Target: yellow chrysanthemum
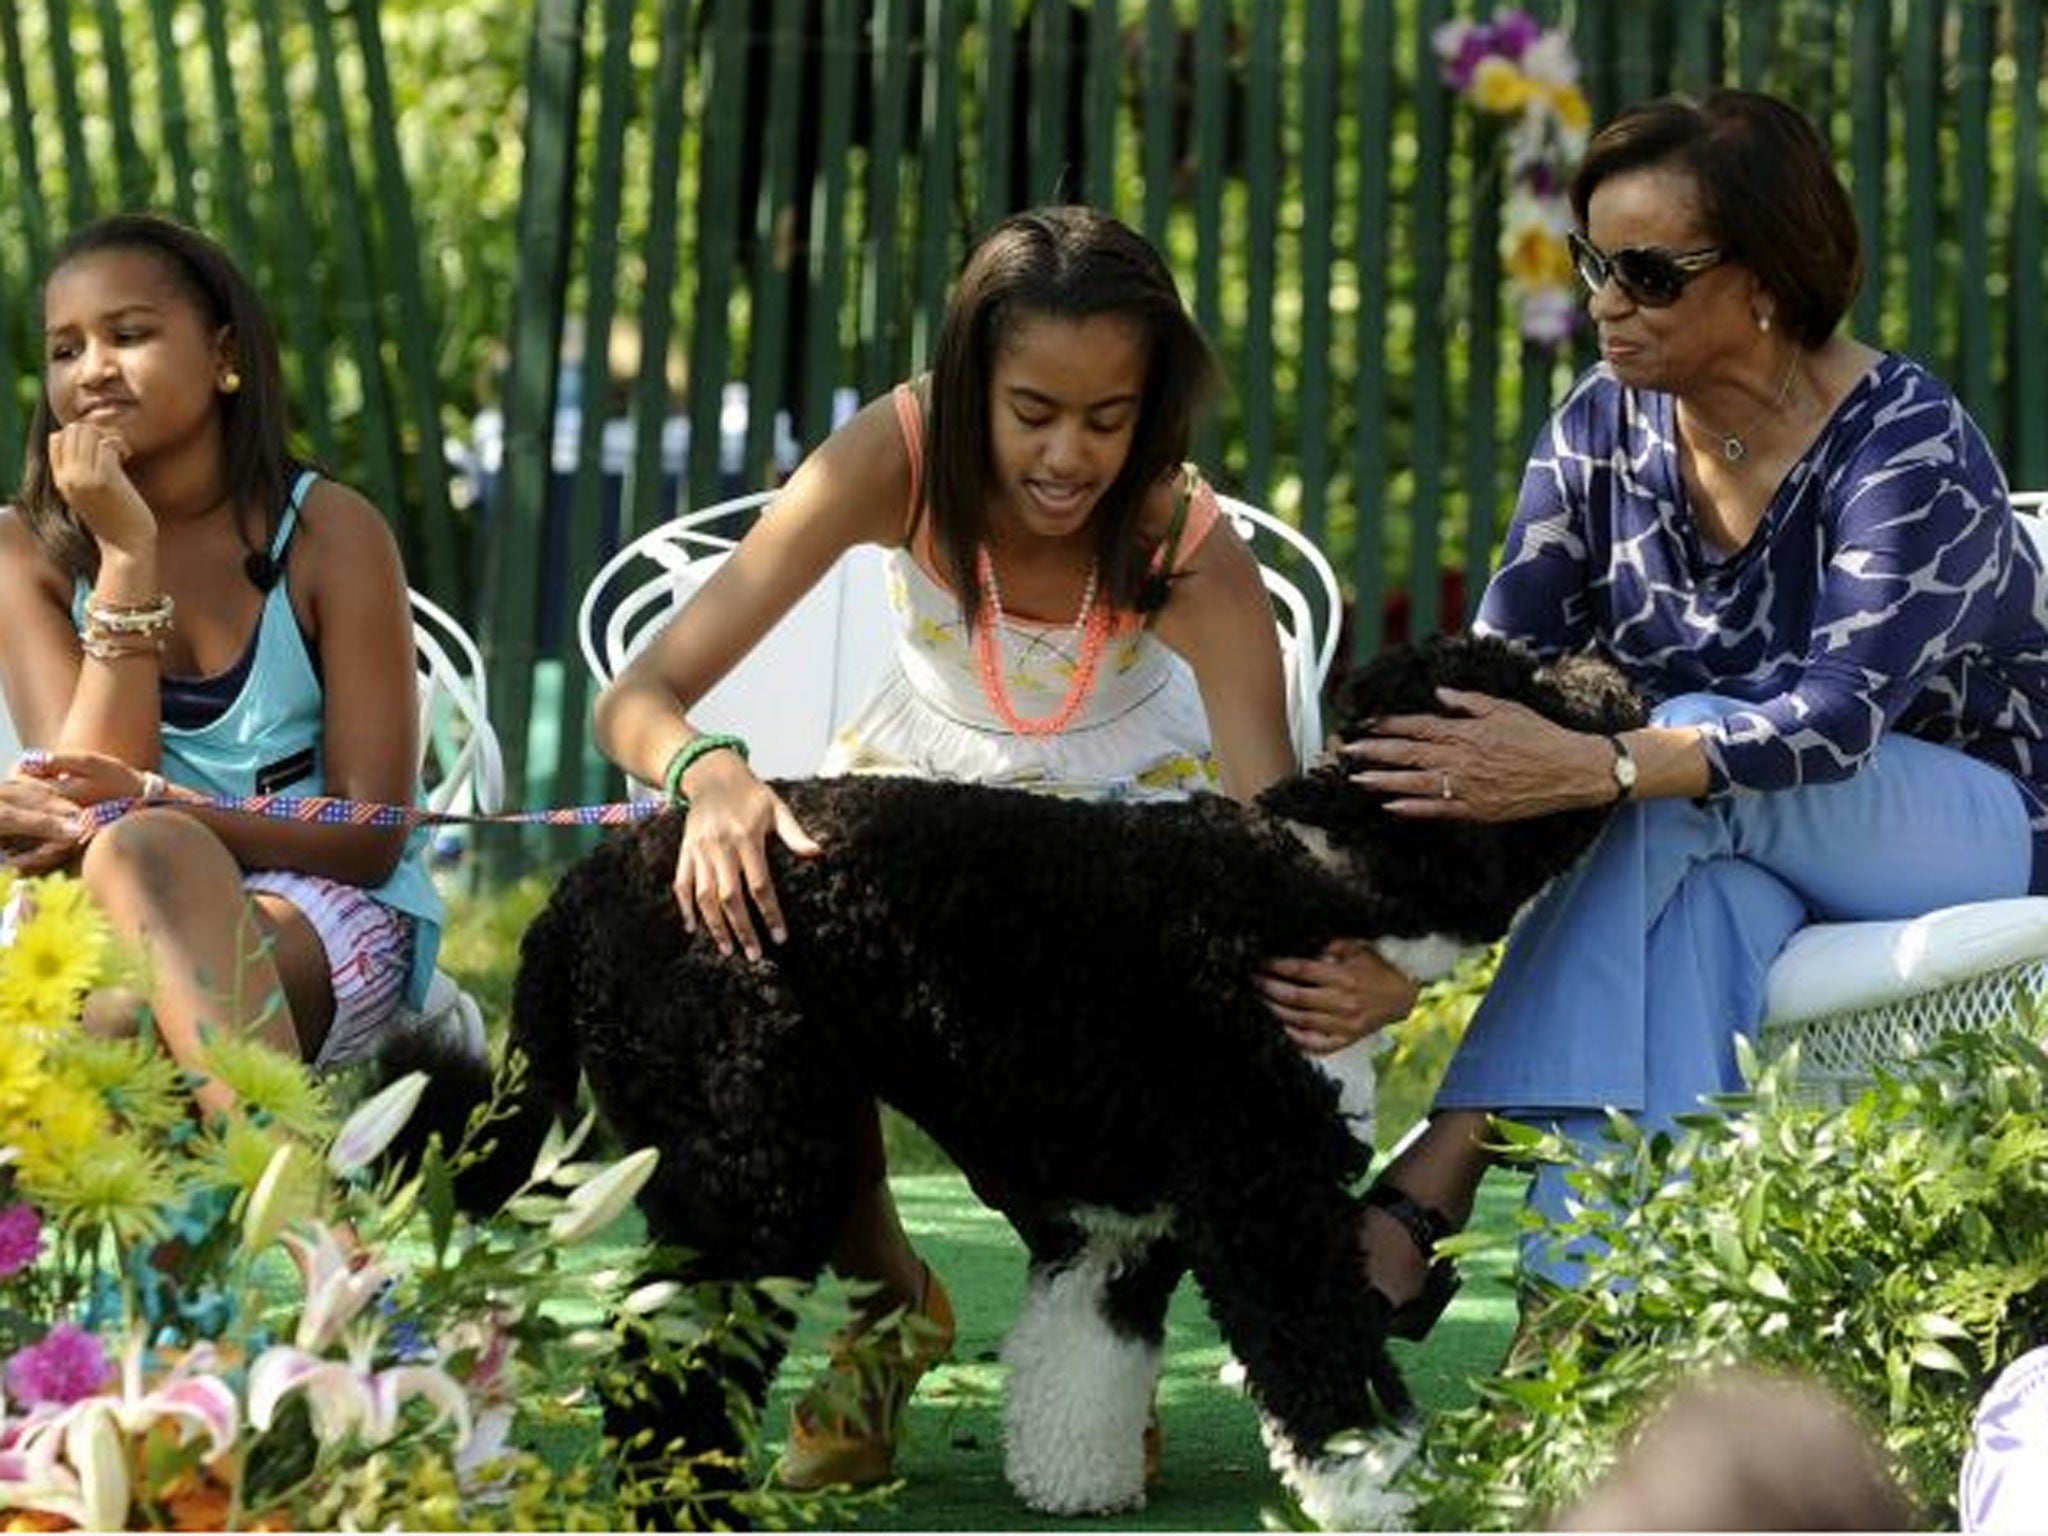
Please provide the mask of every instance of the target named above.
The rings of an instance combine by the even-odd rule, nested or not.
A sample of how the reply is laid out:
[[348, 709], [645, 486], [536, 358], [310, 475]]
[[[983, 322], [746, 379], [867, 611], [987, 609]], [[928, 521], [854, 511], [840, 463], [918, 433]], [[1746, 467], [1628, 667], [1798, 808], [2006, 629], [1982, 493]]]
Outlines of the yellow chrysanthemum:
[[36, 914], [19, 929], [0, 969], [0, 1012], [19, 1020], [42, 1020], [51, 1024], [78, 1017], [78, 1002], [99, 978], [106, 953], [106, 931], [89, 924], [71, 924], [39, 903]]
[[1469, 88], [1473, 101], [1484, 111], [1505, 115], [1519, 112], [1531, 100], [1535, 87], [1514, 63], [1497, 55], [1489, 55], [1479, 61], [1474, 69]]
[[74, 1030], [63, 1042], [59, 1053], [66, 1069], [99, 1095], [111, 1113], [124, 1124], [168, 1131], [189, 1116], [192, 1104], [179, 1067], [150, 1037], [99, 1039]]
[[91, 929], [103, 944], [108, 931], [104, 916], [81, 880], [61, 874], [42, 877], [34, 882], [34, 902], [38, 917], [47, 919], [68, 928]]
[[233, 1092], [245, 1110], [297, 1135], [318, 1140], [333, 1130], [334, 1114], [329, 1097], [296, 1057], [284, 1055], [255, 1039], [214, 1032], [207, 1035], [205, 1054], [209, 1073]]
[[32, 1047], [18, 1031], [0, 1031], [0, 1128], [0, 1145], [18, 1147], [28, 1112], [44, 1092], [48, 1078], [41, 1051]]
[[181, 1203], [186, 1194], [166, 1155], [134, 1135], [107, 1131], [90, 1150], [31, 1174], [24, 1158], [22, 1184], [46, 1209], [60, 1213], [65, 1224], [108, 1231], [121, 1244], [156, 1241], [165, 1233], [165, 1214]]
[[71, 1183], [71, 1169], [92, 1163], [103, 1151], [114, 1132], [104, 1102], [90, 1084], [65, 1071], [52, 1071], [45, 1080], [34, 1102], [9, 1131], [20, 1152], [18, 1171], [29, 1189], [54, 1193]]

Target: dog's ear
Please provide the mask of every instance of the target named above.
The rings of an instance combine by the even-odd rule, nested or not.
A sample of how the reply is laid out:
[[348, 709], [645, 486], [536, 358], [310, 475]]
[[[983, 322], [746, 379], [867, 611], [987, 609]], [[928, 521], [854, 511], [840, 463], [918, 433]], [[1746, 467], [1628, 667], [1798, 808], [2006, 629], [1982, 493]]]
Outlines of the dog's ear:
[[1434, 690], [1440, 681], [1441, 639], [1432, 639], [1388, 648], [1347, 674], [1334, 702], [1330, 729], [1346, 741], [1364, 733], [1368, 722], [1380, 716], [1437, 712]]
[[1441, 713], [1442, 707], [1435, 690], [1446, 687], [1507, 698], [1526, 698], [1539, 664], [1534, 654], [1519, 644], [1491, 636], [1455, 635], [1434, 637], [1387, 649], [1348, 675], [1332, 709], [1332, 730], [1347, 740], [1364, 733], [1367, 721], [1385, 715]]

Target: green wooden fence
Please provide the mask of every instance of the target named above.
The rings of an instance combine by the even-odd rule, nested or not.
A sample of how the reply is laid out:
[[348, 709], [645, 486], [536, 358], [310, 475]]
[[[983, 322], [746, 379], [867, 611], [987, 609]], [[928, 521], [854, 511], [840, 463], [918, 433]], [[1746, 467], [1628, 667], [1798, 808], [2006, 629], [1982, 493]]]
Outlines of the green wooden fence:
[[[1223, 361], [1230, 394], [1200, 448], [1217, 480], [1294, 518], [1336, 555], [1354, 597], [1353, 651], [1369, 651], [1393, 625], [1433, 629], [1485, 575], [1528, 440], [1584, 354], [1525, 343], [1503, 291], [1498, 132], [1439, 81], [1432, 30], [1476, 6], [1427, 0], [478, 0], [464, 24], [526, 39], [516, 80], [482, 71], [469, 90], [504, 131], [422, 132], [417, 102], [446, 56], [386, 46], [434, 9], [420, 0], [0, 0], [0, 335], [17, 356], [17, 390], [0, 390], [0, 469], [10, 475], [34, 373], [33, 280], [60, 229], [113, 205], [149, 202], [201, 220], [247, 260], [278, 310], [298, 406], [316, 449], [395, 514], [416, 577], [482, 628], [515, 777], [532, 798], [574, 799], [596, 786], [587, 757], [553, 745], [582, 740], [588, 703], [562, 616], [610, 543], [685, 506], [776, 473], [778, 408], [801, 445], [823, 435], [839, 390], [868, 396], [923, 365], [951, 275], [977, 232], [1011, 208], [1063, 196], [1110, 205], [1166, 249]], [[1574, 39], [1596, 121], [1630, 99], [1727, 81], [1778, 89], [1811, 110], [1837, 141], [1874, 259], [1853, 323], [1864, 338], [1923, 357], [1954, 382], [2023, 485], [2048, 485], [2048, 331], [2043, 324], [2041, 0], [1536, 0], [1528, 9]], [[452, 497], [444, 457], [486, 402], [504, 407], [503, 467], [482, 515]], [[734, 384], [749, 401], [735, 470], [721, 462], [721, 410]], [[610, 473], [603, 461], [606, 418], [629, 424]], [[505, 356], [480, 384], [491, 341]]]

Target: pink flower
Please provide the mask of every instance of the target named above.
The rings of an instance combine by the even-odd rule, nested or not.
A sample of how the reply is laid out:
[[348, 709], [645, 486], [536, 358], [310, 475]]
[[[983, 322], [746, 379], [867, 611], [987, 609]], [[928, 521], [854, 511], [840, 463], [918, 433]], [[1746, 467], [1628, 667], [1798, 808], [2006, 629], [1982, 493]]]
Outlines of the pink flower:
[[30, 1205], [18, 1204], [0, 1211], [0, 1279], [10, 1277], [35, 1262], [40, 1253], [42, 1225], [39, 1213]]
[[113, 1371], [97, 1337], [69, 1322], [54, 1327], [40, 1343], [18, 1350], [5, 1366], [5, 1381], [10, 1396], [23, 1409], [44, 1405], [67, 1405], [83, 1400], [107, 1384]]

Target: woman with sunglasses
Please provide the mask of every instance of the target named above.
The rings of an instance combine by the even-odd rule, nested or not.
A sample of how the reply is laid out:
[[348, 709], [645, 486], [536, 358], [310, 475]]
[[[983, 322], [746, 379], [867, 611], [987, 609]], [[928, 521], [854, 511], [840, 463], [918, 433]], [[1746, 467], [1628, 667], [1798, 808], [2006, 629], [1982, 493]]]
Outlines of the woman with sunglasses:
[[[1590, 857], [1525, 916], [1441, 1088], [1435, 1114], [1383, 1174], [1367, 1217], [1367, 1267], [1405, 1333], [1426, 1332], [1456, 1283], [1433, 1241], [1464, 1222], [1484, 1168], [1488, 1112], [1553, 1127], [1596, 1154], [1610, 1105], [1655, 1128], [1738, 1083], [1734, 1040], [1761, 1021], [1765, 971], [1793, 931], [1814, 920], [1893, 919], [1954, 903], [2048, 891], [2048, 610], [2040, 561], [2017, 529], [2000, 466], [1956, 397], [1918, 364], [1837, 332], [1861, 278], [1854, 214], [1822, 138], [1796, 109], [1759, 93], [1724, 91], [1632, 108], [1595, 136], [1572, 186], [1576, 255], [1601, 353], [1540, 434], [1476, 629], [1520, 639], [1545, 656], [1592, 650], [1620, 664], [1654, 707], [1652, 725], [1614, 737], [1574, 734], [1486, 696], [1450, 696], [1451, 719], [1391, 719], [1349, 748], [1360, 782], [1393, 794], [1396, 815], [1502, 820], [1609, 801], [1620, 807]], [[1524, 1270], [1569, 1285], [1576, 1268], [1538, 1240], [1525, 1246]], [[1549, 1214], [1563, 1208], [1563, 1169], [1544, 1169], [1532, 1196]]]

